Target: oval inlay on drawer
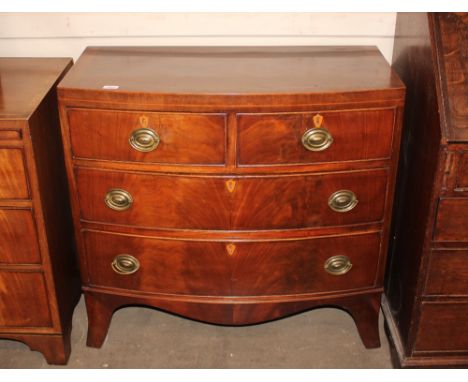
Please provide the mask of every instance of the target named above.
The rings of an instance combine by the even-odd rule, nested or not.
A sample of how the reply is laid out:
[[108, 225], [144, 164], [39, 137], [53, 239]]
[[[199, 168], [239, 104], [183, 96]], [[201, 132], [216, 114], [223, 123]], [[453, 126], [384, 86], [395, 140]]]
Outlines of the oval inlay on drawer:
[[[378, 264], [380, 243], [380, 233], [376, 232], [338, 237], [312, 238], [304, 240], [292, 240], [269, 242], [236, 242], [234, 251], [230, 253], [225, 248], [230, 243], [151, 238], [101, 232], [85, 231], [85, 240], [87, 252], [90, 281], [92, 285], [157, 293], [230, 296], [293, 294], [330, 292], [373, 287]], [[113, 267], [116, 255], [121, 253], [127, 254], [138, 262], [138, 270], [130, 274], [119, 274]], [[348, 258], [352, 264], [352, 268], [340, 275], [331, 274], [323, 267], [331, 256], [342, 256]]]
[[73, 154], [77, 158], [132, 162], [138, 162], [168, 164], [179, 164], [222, 165], [225, 161], [226, 136], [225, 131], [226, 119], [224, 114], [182, 113], [166, 113], [132, 112], [109, 110], [99, 110], [69, 109], [68, 116], [71, 142]]
[[243, 165], [285, 165], [356, 160], [385, 159], [390, 157], [392, 144], [394, 124], [394, 109], [385, 109], [373, 110], [330, 111], [305, 113], [272, 113], [238, 114], [238, 164]]

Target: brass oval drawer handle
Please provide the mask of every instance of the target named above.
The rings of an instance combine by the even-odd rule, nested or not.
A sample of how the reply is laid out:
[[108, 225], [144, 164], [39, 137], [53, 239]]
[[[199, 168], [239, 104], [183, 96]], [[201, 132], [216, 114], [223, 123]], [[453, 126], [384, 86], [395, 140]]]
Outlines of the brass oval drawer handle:
[[136, 150], [142, 152], [149, 152], [155, 150], [158, 146], [160, 142], [159, 135], [153, 130], [149, 128], [139, 128], [141, 129], [134, 130], [129, 138], [129, 142], [132, 147]]
[[347, 256], [341, 255], [336, 255], [338, 256], [333, 256], [326, 260], [324, 264], [324, 269], [330, 274], [338, 276], [339, 275], [343, 275], [349, 272], [352, 268], [352, 264]]
[[116, 255], [111, 264], [113, 270], [117, 273], [123, 275], [129, 275], [137, 272], [140, 267], [139, 261], [135, 257], [126, 254]]
[[122, 211], [126, 210], [130, 208], [133, 202], [133, 198], [130, 193], [124, 190], [120, 189], [112, 189], [108, 191], [105, 197], [105, 202], [108, 207], [114, 210], [118, 211]]
[[340, 190], [335, 192], [329, 197], [328, 204], [331, 209], [337, 212], [347, 212], [352, 210], [358, 203], [356, 196], [352, 191], [348, 190]]
[[304, 133], [302, 137], [302, 143], [304, 147], [308, 150], [313, 151], [322, 151], [328, 148], [333, 142], [333, 137], [327, 129], [323, 128], [311, 128]]

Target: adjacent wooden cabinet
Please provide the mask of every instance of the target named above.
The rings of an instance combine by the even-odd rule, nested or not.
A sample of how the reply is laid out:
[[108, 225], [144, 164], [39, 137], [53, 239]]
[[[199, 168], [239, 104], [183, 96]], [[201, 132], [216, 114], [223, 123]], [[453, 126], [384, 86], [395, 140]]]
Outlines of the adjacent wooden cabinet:
[[72, 224], [68, 199], [68, 192], [61, 139], [55, 86], [72, 64], [71, 59], [53, 58], [0, 58], [0, 338], [22, 341], [32, 349], [42, 352], [49, 363], [65, 364], [70, 354], [71, 315], [80, 295], [79, 279], [73, 252]]
[[394, 49], [393, 66], [407, 86], [408, 90], [396, 203], [392, 246], [386, 285], [386, 298], [384, 308], [388, 329], [393, 345], [395, 363], [404, 367], [453, 366], [468, 366], [468, 113], [468, 14], [459, 13], [423, 14], [398, 14]]
[[83, 285], [89, 321], [87, 345], [99, 348], [105, 339], [113, 312], [123, 305], [144, 304], [206, 322], [234, 325], [259, 323], [325, 305], [339, 306], [352, 314], [366, 348], [380, 346], [378, 322], [398, 156], [405, 87], [375, 47], [137, 48], [88, 48], [58, 87], [63, 139]]

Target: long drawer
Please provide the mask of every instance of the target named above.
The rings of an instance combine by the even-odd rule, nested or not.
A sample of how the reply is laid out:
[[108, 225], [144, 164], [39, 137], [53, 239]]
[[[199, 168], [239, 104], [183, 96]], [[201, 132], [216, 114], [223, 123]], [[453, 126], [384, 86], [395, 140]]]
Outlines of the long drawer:
[[84, 236], [90, 285], [139, 291], [161, 293], [236, 296], [315, 293], [339, 291], [373, 287], [378, 266], [380, 246], [380, 233], [376, 232], [337, 237], [330, 237], [268, 242], [222, 242], [181, 240], [141, 237], [105, 232], [85, 231]]
[[270, 113], [238, 114], [238, 164], [243, 165], [289, 165], [301, 163], [333, 162], [342, 161], [380, 159], [391, 157], [395, 113], [394, 109], [331, 111], [308, 113]]
[[245, 230], [286, 229], [309, 227], [332, 226], [376, 222], [383, 218], [386, 196], [388, 171], [384, 169], [340, 173], [272, 176], [220, 177], [157, 174], [129, 173], [76, 168], [78, 192], [81, 208], [81, 218], [85, 220], [145, 227], [186, 229]]
[[224, 114], [168, 113], [133, 112], [85, 109], [69, 109], [68, 116], [70, 136], [73, 155], [78, 158], [133, 162], [200, 165], [219, 165], [225, 163], [226, 138], [226, 118]]

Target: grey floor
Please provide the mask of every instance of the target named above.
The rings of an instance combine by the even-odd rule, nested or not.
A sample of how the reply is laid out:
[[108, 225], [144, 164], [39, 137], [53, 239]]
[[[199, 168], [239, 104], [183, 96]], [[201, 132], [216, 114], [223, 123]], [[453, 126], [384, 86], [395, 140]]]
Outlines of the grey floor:
[[[247, 327], [225, 327], [203, 324], [154, 310], [142, 308], [127, 308], [117, 311], [114, 315], [107, 339], [101, 349], [87, 348], [85, 344], [87, 324], [85, 308], [83, 298], [77, 307], [74, 317], [72, 337], [72, 353], [67, 368], [391, 368], [391, 363], [388, 342], [383, 330], [382, 314], [380, 323], [382, 346], [378, 349], [366, 350], [361, 342], [351, 317], [345, 312], [329, 308], [318, 309], [273, 322]], [[0, 340], [0, 368], [49, 368], [40, 353], [30, 351], [26, 345], [14, 341]]]

